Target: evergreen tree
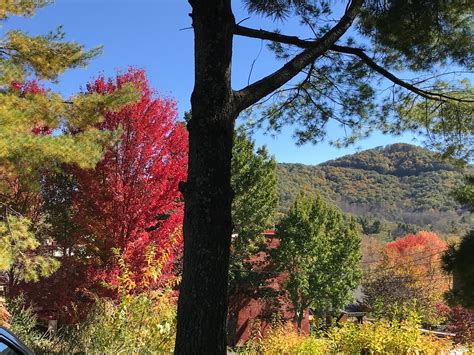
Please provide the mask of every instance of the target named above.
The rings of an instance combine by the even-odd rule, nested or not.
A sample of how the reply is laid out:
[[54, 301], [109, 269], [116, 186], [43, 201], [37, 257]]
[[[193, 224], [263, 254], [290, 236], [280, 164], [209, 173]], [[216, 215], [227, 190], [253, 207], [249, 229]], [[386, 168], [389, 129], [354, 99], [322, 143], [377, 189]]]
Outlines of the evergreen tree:
[[232, 213], [235, 236], [232, 241], [230, 260], [229, 281], [229, 299], [234, 307], [228, 310], [231, 318], [240, 310], [241, 303], [240, 298], [246, 298], [250, 292], [254, 298], [261, 296], [253, 293], [265, 278], [265, 275], [252, 272], [252, 263], [248, 261], [250, 257], [266, 247], [263, 232], [273, 227], [278, 203], [277, 194], [276, 162], [274, 158], [269, 156], [265, 146], [256, 149], [253, 141], [246, 136], [243, 130], [237, 130], [234, 139], [232, 166], [232, 186], [235, 193], [232, 208]]
[[[452, 290], [446, 294], [448, 301], [455, 304], [459, 303], [465, 307], [470, 308], [474, 308], [474, 262], [473, 258], [474, 252], [474, 229], [471, 229], [461, 240], [459, 245], [450, 245], [448, 249], [442, 258], [443, 264], [443, 269], [447, 272], [453, 275], [454, 281]], [[465, 184], [457, 188], [454, 192], [454, 196], [458, 202], [463, 203], [472, 213], [474, 210], [474, 176], [466, 176]]]
[[[246, 27], [235, 19], [230, 0], [189, 0], [192, 10], [191, 16], [195, 39], [195, 83], [191, 99], [192, 117], [188, 124], [189, 138], [189, 166], [187, 182], [180, 184], [185, 200], [184, 227], [184, 269], [178, 308], [176, 354], [196, 352], [225, 354], [225, 321], [227, 316], [228, 274], [232, 227], [231, 157], [235, 121], [239, 114], [256, 103], [269, 104], [257, 122], [277, 130], [285, 124], [295, 124], [297, 140], [316, 142], [325, 138], [329, 120], [338, 122], [348, 129], [347, 138], [338, 143], [348, 144], [376, 129], [392, 133], [408, 130], [429, 133], [439, 147], [461, 157], [471, 151], [473, 93], [468, 83], [444, 82], [443, 71], [453, 65], [462, 70], [472, 68], [474, 48], [472, 19], [473, 3], [464, 1], [424, 0], [409, 1], [351, 0], [343, 3], [317, 0], [284, 1], [280, 0], [244, 0], [249, 12], [275, 19], [278, 25], [283, 26], [288, 17], [300, 22], [307, 40], [284, 34], [282, 27], [273, 32]], [[278, 58], [285, 62], [279, 69], [239, 90], [234, 90], [231, 83], [233, 42], [234, 36], [242, 36], [270, 42]], [[404, 80], [395, 74], [401, 70], [411, 71], [411, 80]]]
[[[122, 92], [106, 95], [83, 93], [66, 100], [60, 95], [44, 88], [42, 82], [55, 81], [67, 69], [85, 66], [89, 60], [99, 54], [100, 48], [88, 50], [78, 43], [65, 41], [63, 31], [59, 28], [45, 35], [31, 36], [20, 30], [9, 30], [0, 41], [0, 198], [2, 234], [9, 237], [1, 238], [2, 270], [6, 271], [11, 265], [23, 262], [23, 280], [37, 280], [39, 275], [46, 275], [55, 269], [56, 262], [48, 256], [36, 255], [41, 250], [37, 247], [48, 238], [47, 229], [41, 209], [40, 189], [43, 173], [49, 169], [56, 169], [59, 163], [75, 164], [84, 168], [92, 168], [100, 158], [106, 144], [114, 135], [110, 132], [102, 132], [95, 128], [95, 124], [101, 121], [104, 110], [113, 110], [136, 97], [133, 88], [127, 86]], [[0, 24], [12, 15], [32, 16], [37, 8], [49, 4], [47, 0], [8, 1], [0, 2]], [[16, 258], [21, 254], [26, 258]]]
[[287, 280], [284, 287], [294, 308], [296, 321], [300, 330], [305, 311], [309, 308], [313, 309], [318, 317], [323, 317], [342, 308], [352, 297], [352, 293], [359, 284], [361, 273], [359, 263], [361, 258], [360, 249], [360, 238], [357, 231], [356, 221], [352, 218], [344, 216], [341, 211], [325, 202], [321, 196], [312, 197], [300, 193], [288, 213], [277, 226], [280, 245], [276, 250], [276, 258], [280, 269], [286, 273]]
[[276, 186], [277, 182], [276, 173], [276, 162], [274, 157], [270, 157], [265, 146], [255, 149], [255, 144], [241, 131], [237, 130], [234, 141], [232, 164], [232, 187], [234, 191], [234, 198], [232, 208], [232, 216], [234, 227], [234, 232], [238, 235], [233, 242], [233, 251], [232, 256], [233, 262], [241, 262], [250, 256], [257, 250], [263, 231], [273, 226], [278, 202]]

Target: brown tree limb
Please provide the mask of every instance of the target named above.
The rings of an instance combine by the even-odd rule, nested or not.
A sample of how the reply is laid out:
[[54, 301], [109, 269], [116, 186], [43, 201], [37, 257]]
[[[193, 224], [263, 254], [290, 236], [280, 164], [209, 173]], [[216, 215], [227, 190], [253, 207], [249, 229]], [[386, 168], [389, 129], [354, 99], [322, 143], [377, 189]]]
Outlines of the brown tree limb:
[[[316, 60], [320, 56], [330, 49], [330, 48], [348, 29], [359, 12], [364, 0], [352, 0], [345, 13], [341, 18], [336, 25], [320, 38], [314, 41], [310, 42], [311, 44], [282, 67], [273, 73], [250, 85], [234, 93], [236, 111], [239, 112], [255, 103], [275, 90], [279, 88], [302, 71], [306, 67]], [[250, 29], [244, 30], [247, 28], [239, 25], [234, 26], [234, 34], [241, 35], [245, 33], [247, 37], [262, 38], [260, 37], [250, 36], [251, 31], [259, 31]]]
[[[340, 53], [356, 56], [366, 64], [370, 68], [394, 83], [420, 96], [430, 100], [439, 101], [452, 101], [468, 103], [474, 102], [472, 99], [455, 97], [450, 95], [422, 89], [399, 78], [378, 64], [366, 54], [364, 50], [360, 48], [355, 48], [347, 46], [342, 46], [333, 44], [327, 49]], [[237, 25], [236, 24], [234, 33], [241, 36], [266, 40], [292, 45], [302, 48], [308, 49], [319, 46], [319, 40], [311, 41], [301, 39], [295, 36], [290, 36], [264, 30], [259, 30]]]

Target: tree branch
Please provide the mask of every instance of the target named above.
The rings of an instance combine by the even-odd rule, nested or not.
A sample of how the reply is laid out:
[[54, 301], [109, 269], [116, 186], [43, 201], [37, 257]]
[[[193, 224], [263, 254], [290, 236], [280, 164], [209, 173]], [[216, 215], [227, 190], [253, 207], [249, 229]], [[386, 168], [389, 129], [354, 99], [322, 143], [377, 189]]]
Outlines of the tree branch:
[[[280, 87], [297, 75], [303, 69], [314, 61], [328, 50], [348, 29], [357, 15], [364, 1], [365, 0], [352, 0], [345, 13], [336, 25], [320, 38], [314, 41], [309, 41], [310, 45], [282, 67], [273, 73], [258, 81], [234, 93], [236, 109], [240, 111], [250, 106]], [[261, 32], [267, 34], [272, 32], [254, 30], [238, 25], [234, 26], [234, 34], [257, 38], [262, 38], [255, 35]], [[274, 40], [271, 38], [263, 38], [265, 39]]]
[[[332, 44], [329, 49], [336, 52], [356, 56], [372, 69], [394, 83], [420, 96], [430, 100], [439, 101], [452, 101], [470, 103], [474, 102], [474, 100], [466, 98], [460, 98], [445, 94], [422, 89], [399, 78], [378, 64], [371, 58], [367, 55], [363, 49]], [[308, 49], [316, 46], [318, 41], [313, 41], [303, 40], [295, 36], [290, 36], [264, 30], [258, 30], [237, 25], [235, 29], [235, 34], [247, 37], [261, 39], [298, 46], [298, 47]]]
[[337, 52], [356, 56], [359, 58], [369, 67], [394, 83], [420, 96], [430, 100], [439, 101], [453, 101], [469, 103], [474, 102], [474, 100], [465, 98], [460, 98], [419, 88], [397, 77], [384, 68], [379, 65], [366, 54], [363, 49], [337, 45], [333, 45], [330, 49]]

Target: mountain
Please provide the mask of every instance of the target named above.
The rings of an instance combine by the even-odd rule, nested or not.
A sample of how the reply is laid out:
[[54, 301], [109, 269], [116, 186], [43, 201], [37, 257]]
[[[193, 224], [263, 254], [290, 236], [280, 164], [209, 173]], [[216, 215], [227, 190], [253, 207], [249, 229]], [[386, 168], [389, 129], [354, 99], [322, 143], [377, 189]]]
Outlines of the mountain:
[[[463, 173], [458, 167], [439, 159], [433, 152], [417, 146], [406, 144], [394, 144], [363, 151], [355, 154], [349, 155], [314, 166], [299, 164], [278, 164], [277, 169], [281, 213], [287, 210], [299, 191], [319, 192], [332, 201], [345, 211], [357, 216], [366, 227], [382, 233], [382, 228], [388, 239], [402, 233], [424, 229], [433, 230], [443, 234], [456, 233], [466, 230], [469, 225], [469, 215], [448, 195], [454, 187], [462, 182]], [[385, 227], [376, 228], [379, 224]]]

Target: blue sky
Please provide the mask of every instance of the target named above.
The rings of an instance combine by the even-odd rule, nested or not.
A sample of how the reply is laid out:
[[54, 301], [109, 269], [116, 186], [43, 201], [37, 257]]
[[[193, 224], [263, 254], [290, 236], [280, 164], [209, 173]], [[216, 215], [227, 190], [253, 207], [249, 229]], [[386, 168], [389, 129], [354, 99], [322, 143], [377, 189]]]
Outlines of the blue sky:
[[[77, 41], [89, 48], [104, 44], [103, 54], [92, 61], [86, 69], [71, 70], [62, 75], [55, 89], [67, 96], [74, 94], [82, 86], [100, 73], [110, 76], [114, 75], [117, 69], [125, 70], [129, 65], [145, 69], [152, 85], [163, 95], [172, 96], [177, 100], [181, 117], [190, 107], [189, 100], [193, 85], [193, 33], [191, 29], [184, 29], [192, 24], [188, 15], [191, 10], [186, 0], [56, 0], [54, 4], [39, 10], [34, 18], [12, 18], [6, 21], [1, 31], [17, 28], [27, 31], [31, 34], [43, 34], [61, 24], [67, 35], [67, 39]], [[275, 155], [278, 162], [295, 162], [307, 164], [315, 164], [363, 149], [399, 142], [416, 143], [412, 135], [406, 134], [400, 137], [394, 137], [376, 134], [347, 149], [337, 149], [324, 142], [317, 145], [296, 146], [292, 134], [292, 128], [286, 128], [275, 138], [256, 131], [254, 137], [258, 145], [266, 144], [270, 152]], [[234, 39], [233, 82], [234, 88], [240, 88], [247, 83], [250, 68], [261, 47], [260, 41], [240, 38]], [[256, 61], [252, 73], [252, 81], [279, 67], [281, 63], [275, 60], [272, 54], [264, 49]], [[257, 16], [253, 16], [244, 22], [246, 26], [274, 30], [276, 25]], [[234, 11], [237, 22], [248, 16], [239, 1], [234, 1]], [[289, 34], [305, 35], [297, 25], [290, 23], [284, 27]], [[344, 133], [335, 123], [330, 128], [330, 138], [335, 138]]]

